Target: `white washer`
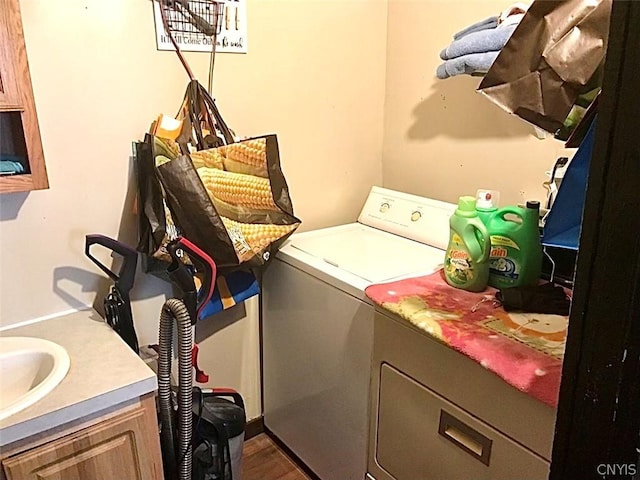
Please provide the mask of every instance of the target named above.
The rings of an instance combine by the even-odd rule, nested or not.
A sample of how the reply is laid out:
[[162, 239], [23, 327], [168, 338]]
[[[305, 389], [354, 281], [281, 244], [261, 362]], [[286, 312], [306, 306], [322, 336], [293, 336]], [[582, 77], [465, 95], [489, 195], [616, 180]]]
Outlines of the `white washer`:
[[264, 424], [322, 480], [361, 480], [365, 478], [367, 465], [367, 441], [374, 307], [363, 291], [368, 285], [432, 272], [442, 265], [449, 231], [449, 219], [455, 209], [455, 205], [373, 186], [356, 223], [327, 228], [293, 235], [265, 273], [262, 298], [263, 322]]

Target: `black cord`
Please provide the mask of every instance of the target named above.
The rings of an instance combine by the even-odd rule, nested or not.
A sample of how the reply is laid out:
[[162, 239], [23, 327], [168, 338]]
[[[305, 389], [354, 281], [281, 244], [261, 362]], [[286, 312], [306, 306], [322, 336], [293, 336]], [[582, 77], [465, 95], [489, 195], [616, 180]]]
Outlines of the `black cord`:
[[124, 303], [121, 297], [119, 292], [116, 288], [112, 287], [109, 293], [105, 299], [103, 304], [107, 323], [117, 332], [119, 333], [119, 326], [120, 322], [119, 309]]
[[189, 450], [193, 445], [193, 441], [195, 434], [198, 430], [202, 418], [203, 404], [204, 399], [203, 396], [202, 389], [196, 386], [192, 388], [197, 391], [199, 396], [198, 419], [196, 425], [193, 429], [190, 441], [186, 448], [182, 454], [179, 462], [178, 463], [178, 469], [184, 461]]
[[[565, 166], [569, 161], [568, 157], [559, 157], [554, 164], [551, 174], [550, 181], [550, 185], [555, 181], [555, 177], [557, 169]], [[552, 195], [550, 192], [547, 202], [546, 207], [547, 209], [551, 208], [552, 199]]]
[[133, 323], [130, 304], [123, 299], [122, 295], [116, 286], [112, 286], [110, 292], [105, 298], [103, 303], [105, 314], [105, 318], [108, 325], [138, 354], [139, 350], [138, 340]]

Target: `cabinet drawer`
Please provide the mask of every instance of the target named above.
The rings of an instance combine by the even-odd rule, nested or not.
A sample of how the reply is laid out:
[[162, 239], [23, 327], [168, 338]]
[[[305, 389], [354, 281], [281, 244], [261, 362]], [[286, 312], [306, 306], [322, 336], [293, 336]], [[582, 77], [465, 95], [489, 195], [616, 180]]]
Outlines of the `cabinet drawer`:
[[389, 365], [383, 364], [380, 370], [380, 381], [375, 450], [375, 462], [395, 480], [512, 480], [516, 478], [523, 480], [542, 480], [548, 477], [549, 465], [545, 460], [454, 405], [436, 393]]

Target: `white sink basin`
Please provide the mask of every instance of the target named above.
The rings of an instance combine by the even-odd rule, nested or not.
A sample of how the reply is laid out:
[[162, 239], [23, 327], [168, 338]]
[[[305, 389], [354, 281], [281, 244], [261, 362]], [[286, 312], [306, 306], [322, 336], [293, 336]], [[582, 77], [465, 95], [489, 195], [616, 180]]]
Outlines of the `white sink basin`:
[[69, 356], [66, 350], [59, 345], [50, 341], [37, 338], [25, 337], [0, 337], [0, 421], [18, 412], [40, 400], [55, 388], [67, 374], [70, 364]]

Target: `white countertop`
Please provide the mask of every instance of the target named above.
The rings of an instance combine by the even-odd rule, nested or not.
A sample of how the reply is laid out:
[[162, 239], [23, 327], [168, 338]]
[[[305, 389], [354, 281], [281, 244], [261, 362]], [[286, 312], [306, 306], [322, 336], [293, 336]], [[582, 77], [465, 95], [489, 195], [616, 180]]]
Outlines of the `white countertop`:
[[35, 337], [53, 341], [66, 349], [70, 357], [70, 367], [66, 376], [54, 390], [33, 405], [5, 419], [0, 422], [0, 447], [99, 412], [157, 390], [157, 380], [154, 373], [105, 322], [95, 310], [85, 310], [28, 325], [1, 331], [0, 336], [18, 336]]

